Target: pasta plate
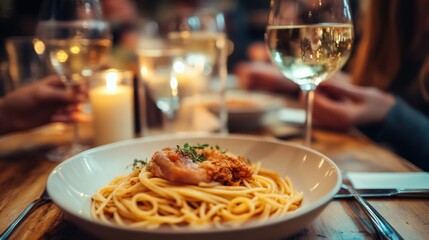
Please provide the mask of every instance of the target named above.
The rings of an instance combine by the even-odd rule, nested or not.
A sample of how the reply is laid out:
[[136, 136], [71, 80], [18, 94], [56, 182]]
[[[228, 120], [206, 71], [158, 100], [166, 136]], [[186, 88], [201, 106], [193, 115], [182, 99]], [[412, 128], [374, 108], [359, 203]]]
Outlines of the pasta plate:
[[[48, 192], [57, 206], [63, 210], [68, 219], [91, 234], [104, 239], [235, 239], [242, 237], [249, 239], [277, 239], [291, 236], [309, 225], [323, 210], [340, 188], [341, 176], [339, 169], [334, 162], [322, 154], [309, 148], [300, 145], [263, 137], [238, 135], [186, 134], [140, 138], [115, 143], [91, 149], [74, 156], [59, 164], [51, 173], [48, 178], [47, 187]], [[288, 176], [296, 189], [303, 192], [304, 196], [301, 206], [297, 209], [284, 215], [263, 221], [253, 220], [237, 227], [211, 228], [205, 228], [201, 229], [188, 227], [178, 229], [174, 228], [164, 227], [157, 229], [133, 228], [105, 223], [92, 218], [90, 211], [91, 203], [91, 196], [101, 187], [112, 181], [116, 177], [129, 173], [134, 159], [150, 159], [153, 153], [165, 147], [186, 144], [184, 143], [218, 145], [235, 154], [241, 155], [249, 159], [252, 163], [261, 162], [264, 168], [273, 170], [284, 176]]]

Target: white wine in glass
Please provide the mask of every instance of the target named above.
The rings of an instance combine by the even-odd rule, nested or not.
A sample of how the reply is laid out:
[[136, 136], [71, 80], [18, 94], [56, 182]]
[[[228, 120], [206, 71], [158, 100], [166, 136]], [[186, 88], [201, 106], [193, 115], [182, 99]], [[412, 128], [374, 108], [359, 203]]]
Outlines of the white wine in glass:
[[[34, 43], [35, 50], [38, 54], [48, 58], [53, 70], [60, 75], [63, 82], [68, 89], [70, 94], [75, 95], [77, 90], [81, 91], [86, 88], [87, 82], [94, 72], [102, 66], [107, 60], [111, 46], [111, 34], [109, 24], [103, 20], [100, 4], [98, 0], [45, 0], [43, 3], [37, 28]], [[55, 161], [60, 161], [84, 150], [88, 148], [80, 143], [79, 136], [78, 125], [75, 121], [73, 124], [73, 134], [74, 138], [71, 146], [62, 146], [55, 149], [48, 153], [48, 159]]]
[[310, 0], [306, 1], [294, 0], [272, 0], [269, 21], [266, 31], [265, 39], [273, 63], [280, 69], [284, 76], [298, 84], [306, 96], [306, 130], [304, 143], [311, 146], [312, 103], [314, 95], [314, 91], [320, 83], [328, 78], [341, 69], [347, 61], [351, 52], [353, 41], [353, 26], [351, 20], [349, 5], [348, 0]]
[[46, 40], [44, 43], [46, 47], [46, 52], [55, 71], [64, 76], [68, 76], [67, 83], [72, 85], [81, 83], [85, 78], [90, 77], [93, 73], [100, 65], [100, 63], [105, 63], [110, 51], [111, 43], [110, 39], [98, 39], [94, 40], [88, 39], [67, 39], [65, 40]]

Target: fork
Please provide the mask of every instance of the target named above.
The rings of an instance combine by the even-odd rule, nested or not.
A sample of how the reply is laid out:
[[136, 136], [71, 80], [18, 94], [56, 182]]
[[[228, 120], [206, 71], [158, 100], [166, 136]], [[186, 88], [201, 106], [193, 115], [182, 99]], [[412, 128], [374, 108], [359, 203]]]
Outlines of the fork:
[[375, 209], [355, 190], [351, 184], [347, 184], [343, 183], [341, 187], [349, 192], [358, 202], [362, 206], [364, 211], [369, 218], [376, 231], [378, 236], [380, 239], [399, 240], [403, 239], [401, 235], [383, 218], [379, 212]]
[[21, 222], [24, 219], [37, 208], [42, 205], [51, 201], [51, 199], [47, 192], [45, 188], [41, 196], [37, 199], [31, 202], [23, 211], [9, 226], [0, 236], [0, 240], [6, 240], [15, 229]]

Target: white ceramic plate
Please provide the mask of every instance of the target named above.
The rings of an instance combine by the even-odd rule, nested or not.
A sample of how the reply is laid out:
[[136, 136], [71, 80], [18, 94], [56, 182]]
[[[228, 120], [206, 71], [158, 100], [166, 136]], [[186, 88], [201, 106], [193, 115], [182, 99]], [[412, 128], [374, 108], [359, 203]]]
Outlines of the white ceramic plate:
[[[93, 235], [106, 239], [224, 239], [277, 239], [289, 236], [308, 226], [318, 215], [338, 191], [341, 183], [341, 177], [338, 167], [327, 157], [311, 149], [295, 144], [274, 140], [270, 138], [242, 136], [238, 135], [191, 135], [185, 136], [181, 135], [173, 136], [163, 136], [130, 140], [94, 148], [79, 154], [59, 164], [50, 174], [47, 184], [47, 189], [53, 200], [65, 213], [70, 220]], [[275, 170], [282, 174], [290, 177], [296, 189], [304, 192], [304, 199], [300, 208], [281, 217], [271, 219], [263, 223], [255, 221], [240, 227], [220, 229], [215, 228], [202, 230], [185, 229], [180, 231], [168, 228], [154, 230], [144, 229], [135, 229], [102, 223], [91, 218], [90, 213], [91, 196], [101, 187], [105, 185], [117, 176], [127, 173], [132, 170], [128, 167], [136, 158], [141, 159], [150, 158], [153, 152], [168, 146], [173, 147], [184, 143], [197, 144], [207, 143], [221, 146], [229, 151], [249, 158], [252, 162], [261, 161], [264, 168]]]

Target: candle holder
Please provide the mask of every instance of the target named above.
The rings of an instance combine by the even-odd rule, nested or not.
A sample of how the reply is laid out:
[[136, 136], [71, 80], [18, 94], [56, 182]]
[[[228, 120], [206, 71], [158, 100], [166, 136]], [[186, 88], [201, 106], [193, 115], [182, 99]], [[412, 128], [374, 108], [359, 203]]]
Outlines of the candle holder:
[[89, 94], [93, 119], [94, 133], [94, 144], [97, 146], [123, 140], [134, 138], [134, 120], [133, 85], [133, 75], [131, 71], [112, 69], [108, 69], [108, 70], [97, 72], [91, 80]]

